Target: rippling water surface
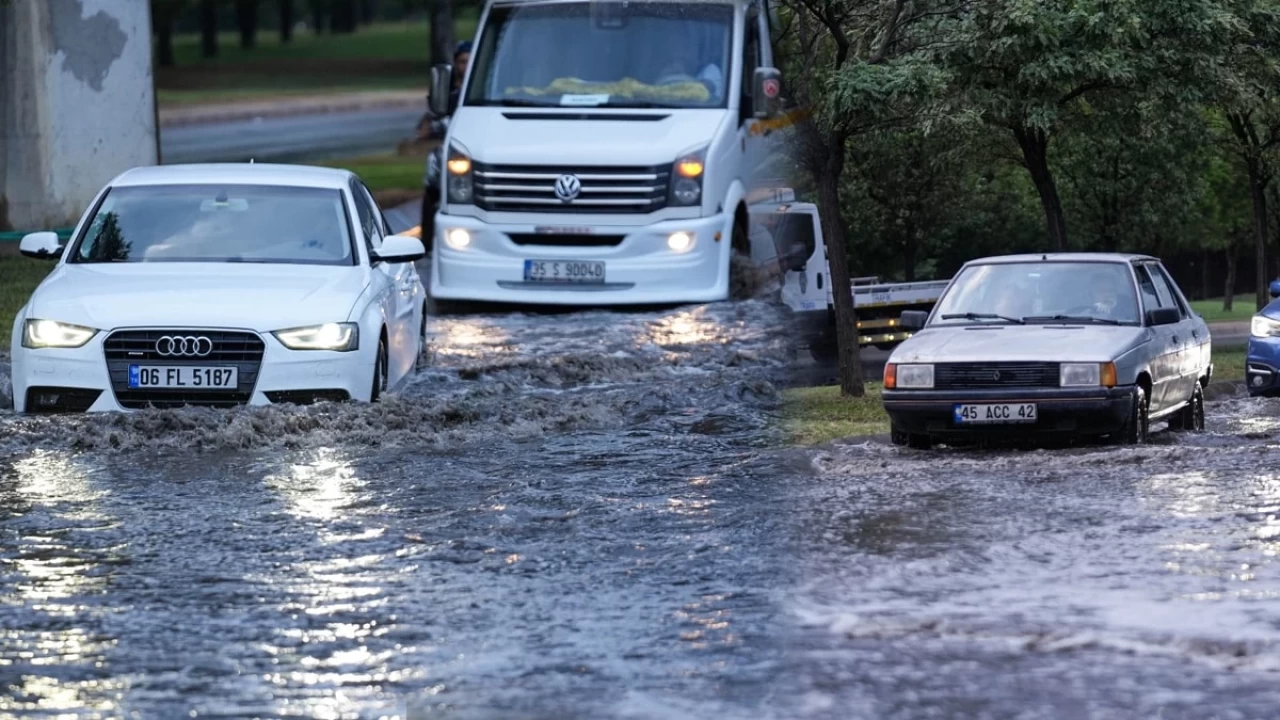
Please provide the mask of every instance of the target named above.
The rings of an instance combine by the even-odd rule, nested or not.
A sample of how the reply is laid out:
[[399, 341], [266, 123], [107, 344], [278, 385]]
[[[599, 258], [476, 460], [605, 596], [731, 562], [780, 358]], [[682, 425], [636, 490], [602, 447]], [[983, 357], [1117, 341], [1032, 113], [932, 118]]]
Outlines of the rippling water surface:
[[1210, 406], [1210, 433], [1134, 449], [916, 453], [868, 442], [815, 450], [786, 449], [776, 429], [780, 387], [793, 356], [785, 315], [762, 300], [648, 313], [474, 316], [433, 321], [433, 364], [398, 397], [372, 406], [165, 411], [49, 418], [0, 417], [0, 716], [167, 717], [403, 717], [409, 707], [460, 718], [1000, 718], [1273, 717], [1280, 700], [1280, 551], [1279, 401], [1232, 400]]

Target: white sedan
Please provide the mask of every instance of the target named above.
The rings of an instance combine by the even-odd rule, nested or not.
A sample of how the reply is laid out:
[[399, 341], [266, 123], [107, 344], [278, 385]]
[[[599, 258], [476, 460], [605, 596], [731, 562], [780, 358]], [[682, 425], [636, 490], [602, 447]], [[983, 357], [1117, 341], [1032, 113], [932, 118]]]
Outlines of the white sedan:
[[349, 171], [316, 167], [258, 164], [138, 167], [117, 176], [97, 195], [64, 247], [53, 232], [34, 233], [21, 240], [21, 254], [58, 262], [15, 317], [12, 339], [11, 374], [16, 412], [114, 411], [151, 407], [256, 405], [334, 400], [372, 401], [401, 385], [414, 372], [425, 341], [426, 293], [413, 262], [426, 254], [420, 239], [392, 234], [368, 188]]

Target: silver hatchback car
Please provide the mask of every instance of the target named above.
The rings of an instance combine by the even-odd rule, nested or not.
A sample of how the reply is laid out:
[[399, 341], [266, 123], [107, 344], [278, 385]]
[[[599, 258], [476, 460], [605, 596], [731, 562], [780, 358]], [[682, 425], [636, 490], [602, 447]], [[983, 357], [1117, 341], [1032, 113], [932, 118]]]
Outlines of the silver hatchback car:
[[929, 448], [933, 442], [996, 435], [1091, 437], [1131, 444], [1146, 442], [1151, 423], [1167, 420], [1171, 429], [1199, 432], [1204, 428], [1203, 392], [1213, 374], [1209, 331], [1158, 259], [1143, 255], [1099, 253], [1059, 253], [992, 257], [970, 261], [954, 277], [931, 312], [904, 312], [902, 326], [919, 331], [893, 351], [884, 370], [883, 404], [891, 419], [893, 443], [918, 448]]

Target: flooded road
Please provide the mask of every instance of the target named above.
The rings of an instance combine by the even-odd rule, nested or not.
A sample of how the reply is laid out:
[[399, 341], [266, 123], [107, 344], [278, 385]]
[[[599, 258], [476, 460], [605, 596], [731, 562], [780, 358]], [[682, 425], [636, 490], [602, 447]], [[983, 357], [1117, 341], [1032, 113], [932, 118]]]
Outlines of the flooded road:
[[1233, 400], [1209, 406], [1209, 434], [1135, 449], [920, 453], [874, 444], [814, 450], [783, 449], [776, 427], [780, 390], [795, 355], [781, 309], [753, 301], [649, 313], [475, 316], [432, 321], [433, 365], [399, 396], [373, 406], [160, 411], [111, 416], [0, 419], [0, 717], [398, 717], [466, 718], [999, 718], [1271, 717], [1280, 700], [1279, 477], [1280, 401]]

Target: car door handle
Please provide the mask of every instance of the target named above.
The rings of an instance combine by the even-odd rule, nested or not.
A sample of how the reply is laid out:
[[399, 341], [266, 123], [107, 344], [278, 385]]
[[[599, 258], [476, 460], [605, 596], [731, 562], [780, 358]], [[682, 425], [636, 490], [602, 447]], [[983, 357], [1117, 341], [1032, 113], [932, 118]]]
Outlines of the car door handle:
[[1171, 339], [1171, 344], [1177, 344], [1179, 340], [1177, 336], [1172, 336]]

